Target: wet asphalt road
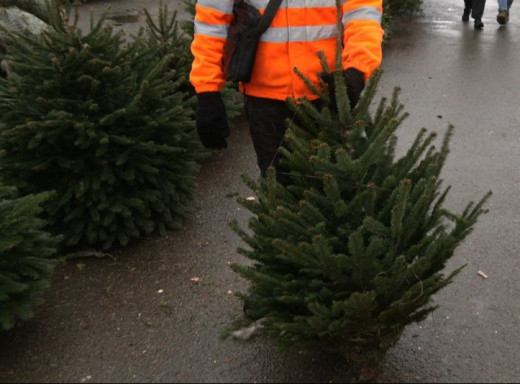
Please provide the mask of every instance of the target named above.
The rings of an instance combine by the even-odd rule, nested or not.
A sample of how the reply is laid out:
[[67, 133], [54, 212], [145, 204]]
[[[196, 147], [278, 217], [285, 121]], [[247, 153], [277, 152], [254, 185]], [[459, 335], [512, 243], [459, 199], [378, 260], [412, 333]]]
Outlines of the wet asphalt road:
[[[452, 267], [468, 264], [454, 282], [434, 298], [440, 308], [423, 323], [409, 327], [387, 360], [387, 369], [396, 369], [409, 380], [433, 382], [520, 382], [520, 325], [519, 276], [520, 170], [520, 110], [516, 104], [520, 98], [520, 19], [512, 7], [510, 24], [500, 28], [495, 20], [497, 9], [496, 2], [488, 1], [483, 21], [485, 25], [483, 31], [473, 30], [473, 23], [461, 23], [462, 1], [443, 0], [426, 5], [424, 17], [399, 26], [386, 50], [383, 66], [386, 72], [384, 81], [388, 88], [398, 84], [402, 89], [401, 100], [411, 114], [401, 133], [404, 143], [415, 136], [407, 131], [424, 127], [442, 132], [449, 123], [455, 126], [450, 155], [443, 173], [445, 185], [451, 185], [449, 205], [458, 211], [468, 200], [476, 200], [491, 188], [494, 194], [488, 204], [489, 213], [481, 217], [474, 231], [449, 263]], [[486, 280], [476, 274], [480, 269], [489, 276]]]
[[[242, 244], [228, 226], [230, 219], [238, 219], [244, 226], [249, 215], [235, 203], [235, 195], [247, 196], [249, 192], [239, 179], [242, 173], [258, 175], [247, 128], [239, 122], [230, 136], [228, 149], [214, 154], [204, 161], [199, 180], [200, 209], [184, 228], [164, 238], [147, 240], [110, 258], [73, 262], [59, 269], [45, 306], [35, 320], [22, 329], [0, 336], [0, 382], [333, 382], [352, 381], [353, 374], [348, 366], [330, 356], [305, 355], [296, 351], [282, 353], [263, 339], [257, 338], [247, 342], [223, 341], [218, 333], [241, 315], [240, 303], [232, 294], [245, 288], [245, 284], [228, 267], [228, 261], [244, 261], [235, 249]], [[435, 296], [438, 309], [422, 323], [409, 326], [396, 346], [388, 354], [380, 381], [397, 382], [520, 382], [520, 309], [519, 292], [520, 154], [520, 14], [513, 5], [509, 26], [500, 29], [495, 20], [497, 4], [488, 0], [482, 31], [475, 31], [470, 23], [461, 23], [462, 0], [438, 0], [424, 4], [424, 15], [399, 22], [385, 51], [380, 96], [389, 96], [396, 85], [401, 87], [401, 101], [410, 115], [399, 131], [400, 146], [404, 151], [422, 126], [443, 134], [450, 123], [455, 126], [452, 149], [442, 176], [445, 184], [453, 186], [446, 205], [459, 213], [469, 200], [477, 200], [491, 189], [494, 193], [488, 204], [489, 212], [480, 219], [474, 230], [449, 263], [446, 272], [463, 264], [465, 268], [452, 284]], [[110, 3], [113, 9], [140, 8], [145, 6], [154, 13], [159, 1], [120, 0], [111, 2], [94, 2], [84, 7], [98, 11]], [[183, 10], [180, 1], [166, 1], [170, 9]], [[128, 24], [124, 26], [130, 33], [137, 24]], [[480, 270], [489, 275], [486, 280], [476, 273]]]

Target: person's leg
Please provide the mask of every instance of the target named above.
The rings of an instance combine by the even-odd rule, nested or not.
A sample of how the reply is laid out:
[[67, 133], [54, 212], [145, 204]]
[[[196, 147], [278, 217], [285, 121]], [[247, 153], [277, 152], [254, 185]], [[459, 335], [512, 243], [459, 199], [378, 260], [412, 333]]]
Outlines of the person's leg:
[[474, 0], [472, 4], [472, 18], [476, 20], [478, 19], [482, 19], [484, 11], [486, 0]]
[[285, 121], [291, 114], [284, 100], [283, 101], [247, 96], [245, 100], [245, 110], [250, 129], [251, 136], [253, 144], [257, 157], [257, 161], [262, 177], [265, 177], [267, 169], [271, 166], [275, 166], [277, 170], [277, 181], [285, 185], [289, 184], [291, 180], [287, 171], [281, 168], [278, 164], [280, 156], [277, 150], [282, 145], [284, 135], [286, 130]]
[[501, 25], [505, 25], [509, 20], [509, 8], [508, 4], [509, 0], [498, 0], [498, 7], [497, 22]]
[[508, 8], [508, 0], [498, 0], [498, 9], [501, 10], [507, 10]]
[[482, 18], [485, 6], [485, 0], [474, 0], [472, 4], [472, 16], [474, 20], [474, 28], [479, 29], [483, 29], [484, 25], [481, 20]]
[[508, 0], [507, 3], [507, 9], [509, 12], [510, 7], [511, 8], [513, 1], [514, 0]]
[[472, 4], [472, 0], [464, 0], [464, 9], [462, 17], [462, 21], [469, 21], [469, 17], [471, 12]]

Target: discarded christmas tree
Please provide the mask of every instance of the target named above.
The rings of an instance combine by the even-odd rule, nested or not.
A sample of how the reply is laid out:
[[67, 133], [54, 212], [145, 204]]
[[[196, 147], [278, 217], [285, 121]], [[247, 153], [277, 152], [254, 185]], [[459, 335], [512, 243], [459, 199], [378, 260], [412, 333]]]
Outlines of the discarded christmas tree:
[[39, 217], [42, 211], [41, 205], [51, 196], [48, 192], [36, 195], [19, 196], [15, 188], [5, 186], [0, 184], [0, 330], [10, 330], [18, 323], [29, 320], [34, 316], [36, 308], [43, 303], [45, 292], [49, 286], [56, 262], [49, 258], [55, 253], [59, 238], [51, 236], [45, 229], [46, 222]]
[[48, 4], [49, 30], [38, 36], [17, 36], [17, 44], [10, 46], [7, 57], [13, 71], [12, 75], [0, 80], [0, 122], [1, 174], [7, 183], [17, 187], [23, 195], [53, 190], [57, 193], [43, 206], [53, 234], [64, 234], [63, 246], [67, 251], [99, 249], [104, 250], [126, 245], [132, 240], [178, 228], [196, 207], [196, 178], [203, 149], [195, 129], [193, 114], [196, 99], [182, 88], [186, 81], [186, 69], [175, 70], [171, 65], [188, 65], [171, 54], [158, 54], [156, 46], [148, 48], [141, 38], [127, 39], [122, 31], [116, 32], [104, 23], [104, 17], [91, 22], [91, 30], [86, 33], [77, 28], [77, 18], [67, 19], [55, 0]]
[[[319, 347], [335, 351], [360, 364], [364, 379], [371, 379], [389, 348], [395, 344], [408, 324], [422, 320], [436, 308], [431, 303], [432, 295], [450, 283], [461, 267], [444, 277], [442, 270], [456, 248], [472, 230], [490, 193], [475, 204], [471, 201], [459, 216], [443, 207], [449, 188], [442, 189], [440, 175], [448, 153], [453, 127], [449, 127], [439, 150], [433, 145], [436, 135], [421, 128], [415, 141], [403, 157], [396, 159], [397, 129], [407, 116], [398, 100], [399, 88], [389, 101], [384, 97], [377, 106], [374, 99], [381, 72], [371, 78], [357, 107], [352, 111], [340, 71], [335, 71], [337, 104], [318, 109], [306, 100], [289, 101], [296, 117], [289, 122], [284, 145], [280, 148], [284, 168], [290, 172], [292, 184], [286, 186], [276, 183], [274, 168], [266, 178], [256, 181], [248, 177], [243, 178], [256, 196], [238, 201], [253, 214], [247, 231], [235, 222], [231, 225], [249, 247], [238, 249], [252, 264], [233, 264], [232, 269], [251, 283], [248, 292], [240, 294], [247, 317], [273, 338], [282, 348], [295, 347], [313, 350]], [[329, 100], [327, 92], [312, 88], [325, 101]]]

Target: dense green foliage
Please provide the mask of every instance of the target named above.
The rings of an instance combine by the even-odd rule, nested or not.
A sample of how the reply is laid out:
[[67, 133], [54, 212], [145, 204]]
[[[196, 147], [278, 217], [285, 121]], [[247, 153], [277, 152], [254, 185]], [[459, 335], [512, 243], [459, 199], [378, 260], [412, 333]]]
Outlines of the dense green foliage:
[[43, 227], [47, 224], [38, 217], [42, 210], [40, 205], [49, 198], [49, 193], [19, 197], [14, 188], [0, 185], [0, 329], [7, 330], [13, 328], [17, 322], [25, 321], [33, 317], [35, 308], [43, 302], [43, 294], [49, 286], [55, 263], [49, 258], [54, 254], [59, 239], [50, 235]]
[[[203, 153], [193, 122], [194, 97], [185, 90], [187, 62], [176, 61], [175, 53], [157, 52], [157, 44], [149, 47], [138, 38], [127, 42], [123, 32], [114, 32], [112, 28], [104, 25], [104, 18], [91, 23], [92, 29], [85, 34], [63, 17], [55, 0], [49, 7], [50, 30], [39, 36], [19, 36], [18, 43], [10, 48], [7, 56], [15, 74], [0, 80], [0, 148], [5, 150], [0, 159], [4, 180], [26, 194], [55, 190], [56, 194], [44, 206], [53, 233], [65, 235], [64, 246], [68, 248], [109, 248], [127, 245], [130, 240], [155, 233], [163, 234], [168, 230], [178, 228], [194, 208], [198, 162]], [[178, 72], [171, 63], [181, 66]]]
[[[472, 230], [489, 194], [476, 204], [471, 201], [459, 216], [443, 207], [450, 188], [442, 189], [440, 173], [448, 155], [452, 126], [448, 129], [440, 149], [433, 145], [436, 135], [421, 128], [414, 143], [402, 157], [396, 159], [397, 129], [407, 116], [398, 100], [397, 87], [390, 102], [384, 97], [377, 106], [374, 100], [380, 73], [373, 76], [356, 108], [351, 110], [340, 71], [336, 71], [336, 106], [325, 106], [319, 109], [305, 99], [288, 101], [296, 117], [289, 121], [284, 146], [280, 148], [283, 166], [290, 171], [293, 184], [285, 186], [276, 183], [273, 169], [267, 178], [257, 181], [244, 177], [257, 198], [238, 201], [253, 214], [247, 231], [233, 222], [233, 227], [249, 247], [238, 250], [254, 264], [233, 264], [232, 269], [251, 283], [249, 291], [240, 295], [245, 303], [246, 314], [253, 319], [261, 319], [262, 330], [272, 336], [281, 347], [315, 348], [321, 347], [338, 351], [351, 358], [358, 358], [369, 367], [378, 366], [389, 348], [395, 344], [407, 324], [421, 320], [436, 308], [430, 304], [432, 295], [450, 283], [460, 268], [444, 277], [442, 270], [456, 248]], [[315, 89], [325, 101], [327, 94]]]
[[416, 15], [422, 10], [423, 0], [383, 0], [383, 11], [382, 25], [385, 32], [384, 43], [390, 40], [393, 32], [393, 28], [395, 19]]
[[393, 15], [396, 16], [407, 16], [412, 15], [420, 11], [423, 4], [423, 0], [384, 0], [385, 9]]

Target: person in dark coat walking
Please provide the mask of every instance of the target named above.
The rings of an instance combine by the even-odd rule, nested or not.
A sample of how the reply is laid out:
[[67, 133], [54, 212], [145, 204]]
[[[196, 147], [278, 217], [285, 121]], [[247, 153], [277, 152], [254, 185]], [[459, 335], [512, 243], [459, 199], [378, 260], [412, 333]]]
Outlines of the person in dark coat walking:
[[484, 12], [485, 4], [486, 0], [464, 0], [464, 4], [465, 6], [462, 17], [462, 21], [467, 22], [470, 16], [474, 19], [474, 29], [483, 29], [484, 25], [482, 21], [482, 17]]

